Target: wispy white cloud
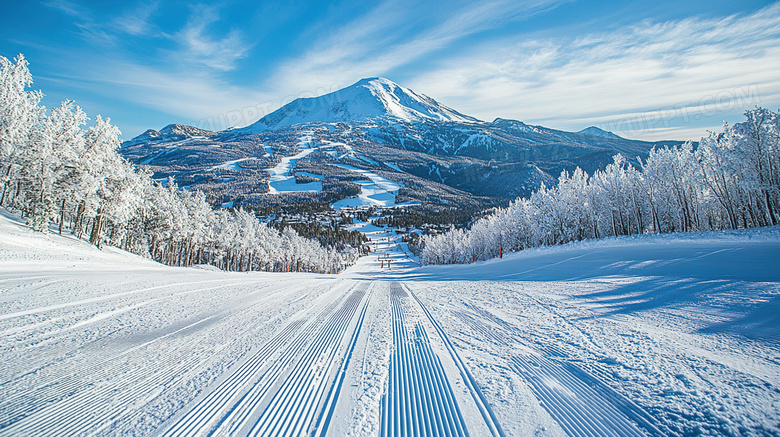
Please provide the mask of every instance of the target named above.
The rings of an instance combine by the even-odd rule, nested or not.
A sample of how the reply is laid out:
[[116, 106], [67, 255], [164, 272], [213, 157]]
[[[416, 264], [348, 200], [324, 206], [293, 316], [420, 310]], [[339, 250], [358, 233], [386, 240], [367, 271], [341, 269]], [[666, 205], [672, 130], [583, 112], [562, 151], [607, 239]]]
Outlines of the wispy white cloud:
[[[693, 18], [671, 22], [655, 23], [647, 21], [607, 33], [594, 33], [570, 40], [494, 41], [445, 61], [437, 68], [418, 75], [409, 85], [467, 113], [486, 119], [497, 117], [514, 118], [565, 129], [579, 129], [591, 124], [617, 126], [621, 121], [646, 119], [653, 121], [653, 125], [642, 128], [640, 123], [624, 134], [645, 139], [669, 138], [693, 132], [719, 128], [722, 120], [745, 109], [724, 103], [713, 111], [713, 99], [747, 95], [738, 101], [770, 105], [780, 105], [780, 4], [774, 4], [749, 15], [711, 19]], [[656, 118], [659, 111], [678, 114], [676, 120]], [[688, 108], [674, 113], [673, 108]], [[685, 120], [684, 113], [693, 114]]]
[[128, 100], [155, 110], [174, 115], [179, 120], [198, 120], [251, 106], [268, 101], [269, 96], [234, 86], [213, 76], [194, 73], [173, 73], [117, 61], [91, 72], [88, 77], [81, 77], [73, 81], [75, 84], [82, 83], [84, 87], [97, 82], [111, 86], [115, 98]]
[[101, 45], [112, 44], [115, 40], [115, 36], [108, 28], [105, 24], [95, 19], [89, 9], [82, 5], [78, 5], [68, 0], [51, 0], [44, 2], [45, 6], [52, 8], [71, 17], [73, 24], [82, 38], [94, 44]]
[[[171, 32], [161, 30], [154, 25], [152, 18], [159, 8], [159, 2], [155, 1], [140, 4], [132, 9], [123, 11], [111, 20], [99, 19], [88, 7], [78, 6], [67, 0], [49, 0], [46, 5], [74, 18], [73, 24], [77, 28], [83, 39], [94, 45], [113, 47], [112, 51], [115, 55], [128, 45], [127, 36], [141, 36], [149, 38], [174, 41], [177, 45], [176, 49], [164, 51], [164, 55], [173, 59], [179, 68], [202, 66], [219, 71], [230, 71], [236, 68], [236, 62], [246, 56], [252, 45], [246, 41], [241, 31], [235, 29], [227, 31], [222, 35], [217, 35], [212, 25], [219, 22], [221, 18], [217, 6], [195, 5], [191, 7], [187, 23], [181, 29]], [[152, 50], [160, 46], [152, 46]]]
[[[251, 47], [238, 30], [226, 30], [217, 7], [193, 6], [190, 10], [184, 25], [177, 29], [161, 29], [153, 22], [160, 5], [157, 1], [136, 5], [111, 20], [97, 20], [97, 13], [86, 7], [78, 7], [66, 0], [52, 0], [46, 5], [72, 17], [71, 21], [82, 38], [97, 49], [94, 53], [84, 53], [79, 62], [79, 68], [73, 68], [65, 58], [57, 62], [60, 66], [58, 73], [47, 78], [48, 82], [67, 89], [82, 90], [84, 95], [91, 95], [97, 90], [128, 107], [142, 112], [148, 110], [171, 115], [160, 123], [179, 122], [198, 124], [211, 124], [205, 128], [221, 129], [249, 124], [269, 111], [278, 107], [278, 97], [266, 95], [259, 91], [238, 86], [224, 79], [222, 73], [233, 70]], [[139, 57], [134, 43], [140, 40], [134, 37], [159, 40], [149, 46], [149, 53]], [[139, 134], [132, 129], [124, 133], [130, 135]], [[149, 118], [139, 113], [139, 118]]]
[[69, 0], [49, 0], [44, 2], [44, 5], [57, 10], [73, 17], [82, 18], [84, 14], [83, 9]]
[[126, 34], [135, 36], [152, 34], [155, 30], [155, 26], [151, 23], [151, 16], [159, 9], [159, 2], [155, 1], [150, 3], [141, 5], [135, 9], [124, 13], [119, 16], [114, 20], [113, 24], [115, 28]]
[[[550, 37], [506, 36], [506, 29], [526, 18], [562, 4], [559, 0], [509, 0], [453, 5], [447, 10], [436, 10], [437, 23], [430, 25], [430, 5], [386, 0], [354, 20], [312, 36], [317, 38], [303, 54], [265, 67], [266, 80], [241, 85], [228, 81], [223, 73], [237, 69], [253, 48], [244, 33], [221, 24], [219, 7], [194, 7], [183, 26], [163, 34], [153, 23], [158, 3], [147, 3], [104, 26], [96, 26], [87, 9], [77, 8], [67, 0], [51, 0], [48, 5], [74, 17], [84, 34], [105, 32], [107, 42], [125, 35], [165, 38], [176, 47], [165, 53], [159, 44], [155, 58], [171, 60], [167, 64], [143, 65], [116, 51], [111, 58], [84, 60], [84, 84], [109, 84], [117, 99], [174, 115], [179, 120], [198, 120], [258, 105], [275, 110], [282, 95], [299, 96], [301, 90], [331, 89], [334, 83], [346, 85], [364, 76], [405, 71], [407, 78], [424, 61], [426, 70], [403, 83], [461, 111], [488, 120], [501, 116], [573, 131], [591, 125], [629, 129], [625, 136], [647, 139], [695, 137], [745, 109], [737, 104], [713, 106], [713, 99], [733, 96], [732, 101], [780, 107], [780, 2], [751, 14], [712, 19], [696, 18], [665, 22], [644, 21], [610, 31], [593, 32], [575, 37]], [[505, 29], [476, 45], [467, 37], [496, 28]], [[255, 121], [244, 117], [237, 125]]]
[[223, 71], [234, 70], [236, 62], [246, 56], [252, 45], [246, 42], [239, 31], [233, 29], [221, 38], [215, 38], [208, 34], [207, 27], [219, 20], [219, 15], [216, 9], [206, 6], [199, 6], [193, 9], [188, 22], [184, 29], [177, 33], [175, 37], [183, 48], [178, 54], [179, 59], [183, 61], [192, 60], [212, 68]]
[[73, 24], [83, 39], [93, 44], [103, 46], [115, 46], [121, 41], [121, 37], [129, 35], [136, 36], [144, 35], [155, 36], [159, 32], [153, 32], [154, 28], [150, 21], [150, 17], [158, 8], [158, 2], [143, 4], [134, 9], [120, 12], [112, 19], [105, 19], [97, 17], [89, 8], [83, 5], [77, 5], [68, 0], [49, 0], [43, 4], [73, 18]]
[[[326, 85], [333, 82], [348, 83], [368, 74], [383, 74], [394, 69], [414, 62], [424, 56], [449, 47], [460, 39], [512, 21], [524, 19], [563, 2], [559, 0], [492, 1], [475, 4], [453, 5], [451, 10], [436, 10], [434, 15], [439, 23], [430, 27], [431, 12], [424, 10], [428, 5], [418, 2], [402, 2], [386, 0], [366, 14], [338, 28], [329, 36], [316, 43], [304, 54], [281, 64], [268, 82], [277, 88]], [[424, 20], [426, 25], [414, 29], [419, 20]]]

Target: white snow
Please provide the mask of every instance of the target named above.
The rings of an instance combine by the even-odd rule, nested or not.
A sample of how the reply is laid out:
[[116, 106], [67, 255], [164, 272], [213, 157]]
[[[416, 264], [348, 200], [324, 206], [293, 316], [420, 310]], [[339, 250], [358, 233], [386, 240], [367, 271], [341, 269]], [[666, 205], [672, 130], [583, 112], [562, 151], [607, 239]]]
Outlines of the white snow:
[[244, 162], [250, 160], [255, 160], [258, 158], [251, 157], [243, 158], [230, 161], [217, 165], [212, 167], [211, 170], [228, 170], [232, 171], [239, 172], [243, 170], [239, 163]]
[[402, 172], [403, 172], [397, 164], [393, 163], [384, 162], [385, 165], [397, 171]]
[[[546, 411], [570, 434], [581, 434], [586, 420], [592, 433], [602, 436], [617, 425], [616, 413], [611, 407], [598, 412], [590, 401], [582, 405], [568, 401], [566, 394], [608, 403], [632, 418], [640, 409], [651, 416], [646, 423], [637, 420], [618, 434], [635, 434], [634, 426], [667, 434], [729, 434], [778, 432], [778, 394], [775, 388], [780, 381], [780, 268], [780, 228], [732, 232], [633, 237], [584, 242], [559, 247], [535, 249], [472, 265], [426, 267], [398, 276], [417, 290], [438, 318], [454, 317], [450, 332], [475, 363], [504, 362], [512, 372], [482, 369], [474, 373], [496, 397], [516, 406], [513, 410], [500, 401], [497, 415], [506, 414], [509, 434], [526, 436], [539, 428], [531, 423], [513, 422], [508, 417], [537, 417]], [[526, 380], [532, 390], [523, 392], [514, 389], [518, 375]]]
[[316, 174], [307, 172], [297, 171], [297, 174], [304, 176], [306, 176], [317, 179], [322, 180], [325, 178], [321, 175]]
[[579, 133], [592, 135], [605, 138], [621, 138], [612, 132], [604, 130], [594, 126], [589, 127], [584, 129], [578, 132]]
[[[336, 142], [328, 140], [321, 140], [322, 142], [322, 146], [321, 144], [320, 149], [332, 149], [330, 148], [340, 147], [344, 148], [349, 151], [353, 150], [352, 146], [347, 145], [346, 143], [340, 142]], [[331, 126], [329, 125], [329, 127], [333, 127]]]
[[176, 145], [165, 146], [167, 147], [165, 148], [156, 154], [144, 160], [139, 164], [143, 165], [147, 165], [149, 164], [155, 159], [166, 154], [172, 153], [178, 150], [178, 143], [174, 144]]
[[280, 163], [273, 168], [266, 170], [270, 173], [269, 188], [269, 194], [278, 194], [284, 192], [322, 192], [322, 181], [302, 184], [297, 184], [291, 170], [295, 168], [296, 162], [317, 150], [311, 143], [313, 137], [309, 134], [304, 134], [299, 140], [297, 147], [304, 149], [295, 155], [282, 158]]
[[310, 122], [322, 123], [326, 125], [336, 123], [364, 122], [371, 119], [384, 118], [391, 120], [402, 120], [407, 122], [427, 119], [463, 122], [480, 122], [476, 119], [460, 113], [428, 97], [401, 86], [385, 78], [368, 78], [360, 81], [349, 87], [318, 97], [297, 99], [242, 130], [245, 132], [254, 133]]
[[343, 164], [332, 164], [339, 167], [362, 174], [371, 181], [353, 181], [361, 186], [361, 192], [358, 196], [340, 200], [332, 204], [333, 208], [337, 210], [371, 205], [389, 207], [396, 206], [395, 199], [399, 189], [403, 187], [400, 184], [389, 180], [367, 170]]
[[780, 321], [780, 229], [625, 238], [536, 249], [473, 265], [419, 267], [392, 229], [359, 222], [352, 227], [369, 235], [372, 253], [340, 275], [248, 273], [231, 273], [195, 268], [169, 268], [112, 248], [100, 250], [74, 238], [33, 233], [15, 216], [2, 213], [0, 223], [0, 435], [189, 435], [193, 434], [396, 435], [405, 429], [418, 436], [437, 430], [464, 431], [471, 435], [516, 435], [777, 434], [780, 430]]
[[471, 144], [475, 139], [485, 137], [482, 135], [476, 134], [472, 134], [455, 150], [454, 155], [458, 155], [463, 148], [468, 148]]
[[372, 165], [379, 166], [379, 162], [367, 157], [364, 155], [352, 152], [343, 156], [347, 157], [356, 161], [361, 161], [364, 163]]

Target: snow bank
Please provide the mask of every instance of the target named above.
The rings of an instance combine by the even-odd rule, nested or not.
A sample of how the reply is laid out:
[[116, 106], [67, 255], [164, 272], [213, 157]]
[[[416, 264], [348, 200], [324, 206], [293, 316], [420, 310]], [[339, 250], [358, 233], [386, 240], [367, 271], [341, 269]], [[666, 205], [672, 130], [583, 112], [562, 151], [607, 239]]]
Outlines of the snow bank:
[[623, 274], [653, 276], [692, 276], [716, 279], [734, 279], [780, 281], [780, 269], [768, 267], [767, 262], [780, 259], [780, 226], [733, 231], [716, 231], [651, 235], [640, 235], [574, 242], [558, 246], [537, 247], [505, 255], [503, 259], [496, 258], [467, 265], [427, 266], [415, 272], [410, 278], [429, 278], [483, 280], [573, 280], [592, 277]]

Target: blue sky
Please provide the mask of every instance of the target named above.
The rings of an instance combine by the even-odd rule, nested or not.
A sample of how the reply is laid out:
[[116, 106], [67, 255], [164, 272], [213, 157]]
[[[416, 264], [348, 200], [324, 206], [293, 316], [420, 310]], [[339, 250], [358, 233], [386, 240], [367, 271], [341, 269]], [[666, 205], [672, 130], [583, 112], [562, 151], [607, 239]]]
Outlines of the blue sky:
[[499, 116], [570, 131], [595, 125], [633, 139], [695, 139], [727, 122], [740, 122], [743, 110], [757, 105], [776, 110], [780, 107], [780, 2], [754, 1], [592, 1], [520, 0], [480, 2], [441, 1], [323, 2], [214, 1], [202, 4], [173, 1], [80, 2], [65, 0], [3, 2], [0, 6], [0, 55], [10, 58], [22, 52], [30, 62], [36, 88], [44, 91], [48, 108], [65, 99], [75, 100], [88, 114], [109, 116], [128, 139], [149, 128], [160, 128], [170, 123], [183, 123], [216, 130], [248, 124], [297, 97], [319, 95], [345, 87], [365, 77], [382, 76], [430, 96], [459, 111], [489, 121]]

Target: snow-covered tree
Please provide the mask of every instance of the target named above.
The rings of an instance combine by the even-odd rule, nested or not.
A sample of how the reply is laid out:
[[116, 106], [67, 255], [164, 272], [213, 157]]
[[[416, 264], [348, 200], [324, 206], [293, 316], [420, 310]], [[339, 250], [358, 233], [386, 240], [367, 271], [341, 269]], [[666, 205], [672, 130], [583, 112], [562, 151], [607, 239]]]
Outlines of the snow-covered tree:
[[[44, 117], [44, 108], [39, 105], [42, 96], [40, 92], [27, 90], [33, 80], [28, 68], [28, 63], [20, 53], [15, 59], [15, 63], [0, 55], [0, 175], [2, 175], [2, 191], [0, 195], [0, 206], [5, 205], [9, 197], [13, 196], [15, 178], [14, 173], [22, 166], [18, 161], [19, 152], [29, 147], [33, 141], [33, 136]], [[16, 186], [17, 192], [22, 188]]]
[[68, 200], [72, 197], [75, 187], [75, 172], [79, 154], [84, 146], [84, 140], [82, 127], [86, 121], [86, 114], [71, 102], [66, 101], [59, 107], [52, 110], [48, 117], [33, 130], [32, 140], [27, 147], [21, 149], [17, 155], [17, 161], [20, 165], [16, 178], [22, 189], [23, 197], [15, 200], [15, 204], [27, 213], [31, 227], [39, 231], [45, 231], [48, 227], [48, 222], [58, 219], [57, 208], [59, 204], [59, 217], [61, 225]]
[[469, 230], [454, 230], [440, 235], [424, 237], [421, 261], [430, 264], [464, 263], [498, 256], [499, 244], [504, 250], [514, 251], [540, 245], [562, 244], [580, 239], [628, 235], [649, 232], [672, 232], [777, 225], [780, 221], [780, 116], [775, 112], [759, 108], [745, 112], [746, 121], [730, 127], [725, 124], [723, 132], [704, 137], [696, 148], [693, 143], [653, 150], [637, 170], [620, 154], [602, 171], [597, 171], [590, 177], [578, 168], [570, 175], [564, 171], [555, 187], [543, 186], [526, 199], [517, 199], [507, 208], [501, 209], [475, 222]]
[[340, 253], [324, 248], [317, 242], [303, 238], [290, 227], [281, 232], [262, 223], [249, 211], [214, 211], [208, 204], [203, 193], [180, 190], [171, 178], [165, 186], [152, 180], [149, 169], [137, 168], [118, 154], [120, 129], [98, 115], [94, 124], [85, 130], [87, 117], [79, 107], [68, 100], [48, 114], [40, 104], [42, 93], [28, 90], [33, 81], [26, 61], [20, 54], [15, 63], [0, 57], [0, 165], [2, 188], [0, 203], [23, 212], [33, 230], [45, 232], [51, 223], [58, 223], [61, 234], [69, 217], [71, 231], [79, 238], [85, 236], [95, 245], [109, 244], [147, 256], [168, 265], [186, 266], [206, 262], [231, 270], [283, 270], [323, 272], [337, 270], [357, 259], [357, 252], [348, 248]]

